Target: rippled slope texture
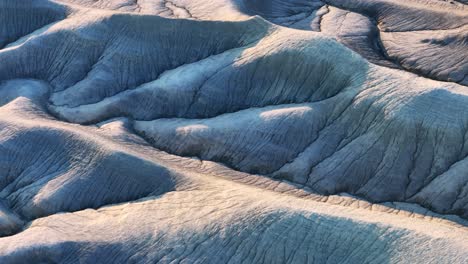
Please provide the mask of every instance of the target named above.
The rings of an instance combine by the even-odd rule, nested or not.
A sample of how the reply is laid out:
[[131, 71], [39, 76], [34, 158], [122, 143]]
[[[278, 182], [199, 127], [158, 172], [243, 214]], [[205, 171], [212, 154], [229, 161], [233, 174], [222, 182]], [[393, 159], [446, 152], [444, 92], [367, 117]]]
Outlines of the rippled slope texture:
[[468, 8], [465, 1], [411, 0], [171, 0], [0, 0], [0, 263], [468, 263]]

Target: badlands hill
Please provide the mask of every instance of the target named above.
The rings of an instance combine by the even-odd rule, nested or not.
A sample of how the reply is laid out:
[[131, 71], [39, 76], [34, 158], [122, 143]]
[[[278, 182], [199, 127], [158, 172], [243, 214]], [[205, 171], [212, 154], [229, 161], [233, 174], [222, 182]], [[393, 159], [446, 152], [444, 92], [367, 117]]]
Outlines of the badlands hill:
[[468, 7], [465, 1], [411, 0], [0, 0], [0, 263], [468, 263]]

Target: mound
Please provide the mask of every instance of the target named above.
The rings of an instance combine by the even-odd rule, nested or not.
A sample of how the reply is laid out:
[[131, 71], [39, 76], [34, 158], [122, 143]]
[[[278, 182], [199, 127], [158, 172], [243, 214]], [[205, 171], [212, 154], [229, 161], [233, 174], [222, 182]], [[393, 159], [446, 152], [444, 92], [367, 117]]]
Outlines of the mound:
[[467, 234], [468, 207], [468, 117], [466, 9], [462, 4], [424, 1], [304, 1], [216, 0], [210, 1], [108, 0], [18, 1], [0, 0], [0, 237], [0, 263], [77, 263], [151, 263], [155, 262], [216, 263], [464, 263], [468, 261]]

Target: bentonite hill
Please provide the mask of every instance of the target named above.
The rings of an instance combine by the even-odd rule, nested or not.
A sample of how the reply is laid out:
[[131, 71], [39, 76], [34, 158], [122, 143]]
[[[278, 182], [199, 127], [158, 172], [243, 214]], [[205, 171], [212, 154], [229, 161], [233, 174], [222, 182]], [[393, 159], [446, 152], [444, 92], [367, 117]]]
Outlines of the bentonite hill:
[[468, 1], [429, 0], [15, 0], [0, 0], [0, 263], [326, 263], [438, 263], [468, 264]]

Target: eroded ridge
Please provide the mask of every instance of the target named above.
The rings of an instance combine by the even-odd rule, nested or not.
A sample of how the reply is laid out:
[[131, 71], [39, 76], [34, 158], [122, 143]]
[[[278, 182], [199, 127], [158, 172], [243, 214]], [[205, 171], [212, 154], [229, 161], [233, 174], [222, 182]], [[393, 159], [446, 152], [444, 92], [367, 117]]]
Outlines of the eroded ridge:
[[143, 263], [180, 261], [190, 263], [388, 263], [463, 263], [468, 261], [467, 237], [468, 203], [468, 91], [466, 87], [466, 13], [464, 6], [424, 1], [204, 1], [119, 1], [102, 0], [0, 2], [0, 97], [0, 236], [0, 263], [42, 262], [63, 263], [86, 262], [132, 262]]

